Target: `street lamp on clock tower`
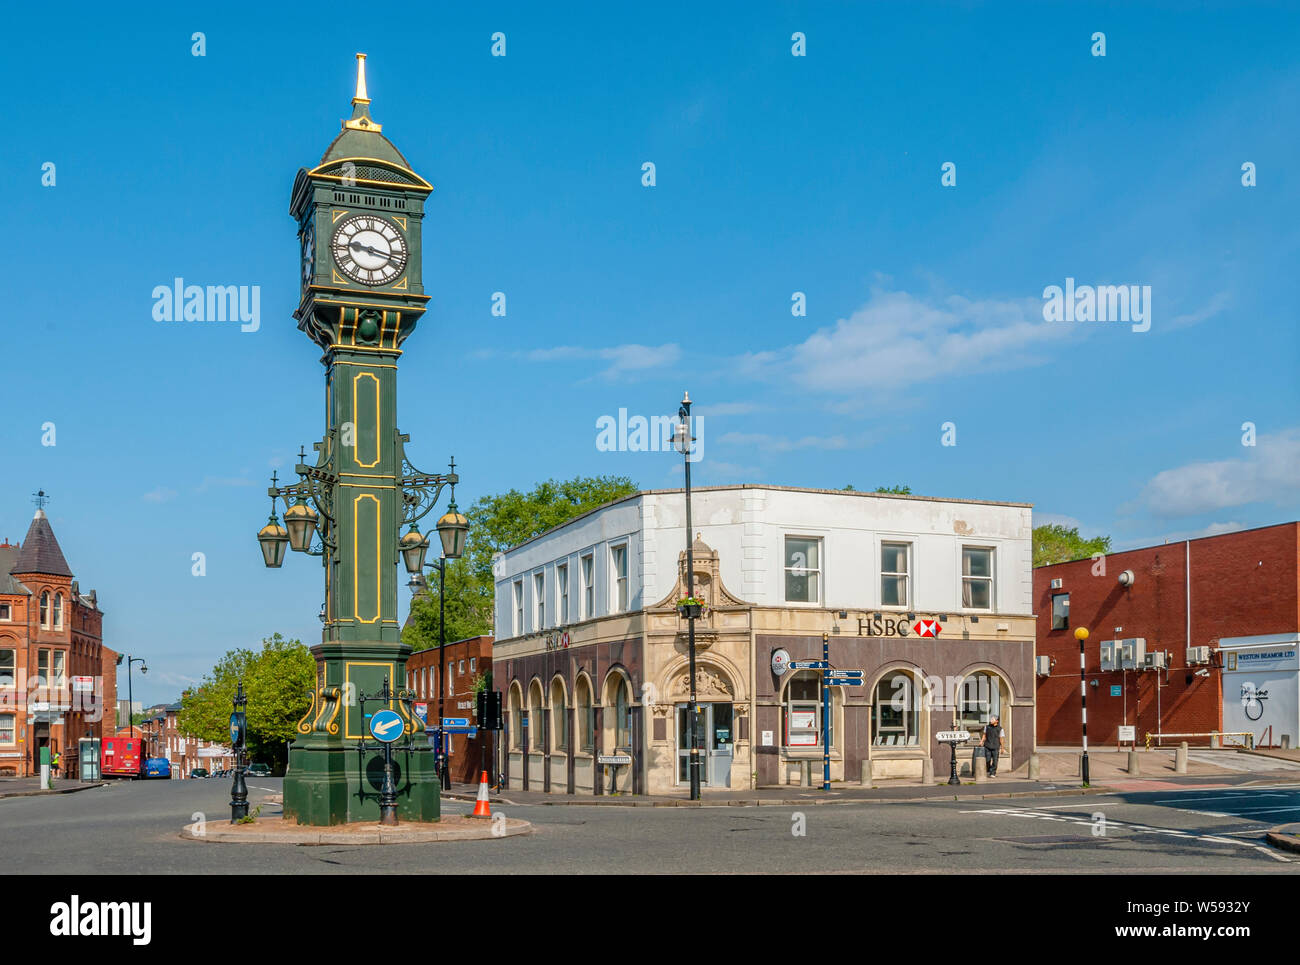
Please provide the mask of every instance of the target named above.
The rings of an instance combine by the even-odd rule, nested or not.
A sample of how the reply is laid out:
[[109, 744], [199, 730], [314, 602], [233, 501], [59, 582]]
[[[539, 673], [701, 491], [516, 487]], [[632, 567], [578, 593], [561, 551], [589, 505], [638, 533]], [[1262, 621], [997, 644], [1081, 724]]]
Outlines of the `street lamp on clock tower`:
[[[429, 297], [423, 293], [421, 227], [431, 184], [418, 175], [370, 115], [363, 54], [358, 54], [353, 112], [316, 166], [298, 171], [289, 205], [301, 246], [301, 299], [295, 314], [299, 328], [324, 352], [326, 429], [311, 461], [301, 452], [296, 484], [271, 487], [272, 519], [259, 535], [268, 567], [279, 567], [285, 543], [297, 552], [320, 556], [324, 567], [324, 625], [320, 644], [312, 648], [318, 666], [309, 709], [298, 725], [285, 782], [284, 814], [302, 824], [320, 825], [378, 818], [383, 769], [377, 752], [359, 749], [369, 734], [357, 695], [378, 692], [385, 679], [404, 683], [409, 647], [402, 645], [397, 610], [401, 528], [414, 525], [436, 505], [443, 486], [457, 482], [455, 474], [425, 474], [410, 465], [396, 418], [396, 374], [402, 346], [423, 314]], [[440, 790], [430, 749], [409, 743], [396, 752], [398, 812], [406, 820], [437, 820]], [[403, 717], [409, 731], [423, 733], [424, 726], [413, 713], [411, 691], [395, 689], [386, 706]], [[284, 528], [275, 520], [276, 499], [283, 502]]]

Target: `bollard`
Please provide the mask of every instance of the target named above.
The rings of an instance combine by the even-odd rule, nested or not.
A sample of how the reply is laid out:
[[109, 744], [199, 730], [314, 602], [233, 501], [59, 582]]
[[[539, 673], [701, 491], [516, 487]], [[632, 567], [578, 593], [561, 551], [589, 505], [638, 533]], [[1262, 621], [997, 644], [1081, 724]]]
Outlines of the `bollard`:
[[801, 787], [812, 787], [812, 762], [808, 760], [801, 761]]
[[874, 787], [872, 775], [871, 760], [863, 760], [861, 763], [860, 778], [862, 787], [866, 788], [870, 788]]
[[1083, 762], [1084, 758], [1082, 754], [1078, 757], [1078, 762], [1076, 766], [1076, 776], [1082, 776], [1083, 772]]
[[1135, 749], [1128, 752], [1128, 760], [1127, 771], [1131, 777], [1140, 774], [1140, 769], [1138, 753]]
[[934, 776], [934, 770], [933, 759], [926, 757], [922, 763], [922, 770], [921, 783], [924, 785], [932, 785], [935, 783]]
[[1291, 745], [1291, 735], [1287, 734], [1281, 734], [1281, 749], [1290, 749]]
[[1182, 741], [1175, 750], [1174, 767], [1175, 773], [1182, 774], [1187, 773], [1188, 745], [1186, 741]]
[[1030, 755], [1028, 763], [1027, 774], [1027, 779], [1031, 781], [1038, 781], [1040, 777], [1040, 762], [1039, 757], [1036, 753]]
[[977, 756], [972, 762], [975, 781], [978, 784], [987, 782], [988, 776], [987, 763], [981, 747]]

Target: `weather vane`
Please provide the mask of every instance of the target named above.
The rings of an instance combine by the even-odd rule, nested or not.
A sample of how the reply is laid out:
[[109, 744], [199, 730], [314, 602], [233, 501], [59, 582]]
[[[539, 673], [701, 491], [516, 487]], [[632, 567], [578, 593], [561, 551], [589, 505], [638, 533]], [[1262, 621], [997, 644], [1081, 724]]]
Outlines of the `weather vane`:
[[49, 498], [43, 490], [38, 490], [38, 492], [33, 495], [33, 501], [39, 510], [43, 510], [44, 506], [48, 503]]

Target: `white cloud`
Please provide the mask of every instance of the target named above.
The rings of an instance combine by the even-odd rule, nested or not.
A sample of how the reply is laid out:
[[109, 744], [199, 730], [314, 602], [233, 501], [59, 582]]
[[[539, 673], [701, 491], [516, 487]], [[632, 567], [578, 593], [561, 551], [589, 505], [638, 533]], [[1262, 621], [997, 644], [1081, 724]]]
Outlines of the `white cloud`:
[[143, 499], [148, 502], [160, 503], [169, 501], [177, 496], [177, 491], [161, 486], [153, 490], [144, 494]]
[[1117, 551], [1127, 550], [1212, 536], [1249, 529], [1258, 524], [1239, 523], [1235, 522], [1213, 523], [1199, 529], [1168, 532], [1154, 538], [1131, 539], [1117, 542], [1115, 547]]
[[807, 389], [854, 394], [871, 389], [890, 389], [949, 377], [1032, 366], [1049, 361], [1048, 347], [1065, 338], [1086, 334], [1097, 327], [1047, 323], [1042, 320], [1042, 298], [972, 300], [961, 296], [923, 298], [904, 292], [874, 289], [867, 304], [831, 327], [820, 329], [804, 341], [777, 351], [751, 353], [741, 358], [741, 366], [751, 374], [775, 380], [787, 380]]
[[1160, 518], [1186, 517], [1254, 503], [1271, 503], [1279, 505], [1294, 505], [1300, 492], [1300, 429], [1292, 428], [1279, 433], [1258, 436], [1256, 446], [1243, 448], [1243, 455], [1238, 458], [1209, 462], [1197, 462], [1160, 472], [1147, 483], [1136, 501]]
[[535, 362], [544, 362], [591, 359], [609, 362], [608, 366], [599, 374], [604, 378], [611, 379], [631, 372], [640, 371], [678, 363], [682, 349], [675, 343], [653, 346], [630, 343], [606, 348], [589, 348], [578, 346], [562, 346], [546, 349], [537, 349], [524, 353], [525, 359]]

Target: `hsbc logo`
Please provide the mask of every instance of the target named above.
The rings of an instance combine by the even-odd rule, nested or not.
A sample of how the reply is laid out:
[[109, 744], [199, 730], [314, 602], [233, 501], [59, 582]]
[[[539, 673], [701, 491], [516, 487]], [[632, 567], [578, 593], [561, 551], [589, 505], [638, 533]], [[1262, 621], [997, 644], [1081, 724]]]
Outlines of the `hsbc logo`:
[[925, 638], [937, 638], [943, 629], [939, 620], [922, 618], [909, 625], [904, 614], [896, 617], [882, 614], [874, 614], [866, 618], [858, 618], [858, 635], [866, 637], [907, 637], [912, 634]]

